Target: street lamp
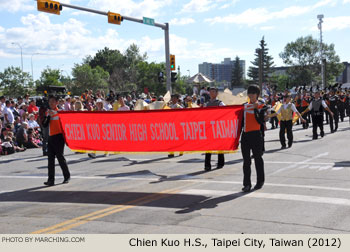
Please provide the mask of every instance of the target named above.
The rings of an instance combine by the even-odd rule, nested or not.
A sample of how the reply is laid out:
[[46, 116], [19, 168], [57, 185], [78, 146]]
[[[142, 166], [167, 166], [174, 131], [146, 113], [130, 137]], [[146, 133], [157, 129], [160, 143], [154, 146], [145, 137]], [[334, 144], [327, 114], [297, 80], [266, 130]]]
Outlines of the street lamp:
[[34, 81], [33, 70], [33, 61], [32, 60], [34, 55], [38, 55], [41, 53], [33, 53], [31, 56], [31, 65], [32, 77], [32, 81]]
[[22, 73], [23, 71], [23, 61], [22, 50], [22, 46], [18, 43], [13, 42], [10, 44], [17, 45], [20, 47], [21, 51], [21, 61]]
[[324, 70], [323, 53], [323, 44], [322, 39], [323, 41], [322, 34], [322, 25], [324, 16], [325, 15], [321, 14], [316, 17], [319, 19], [318, 28], [320, 31], [320, 50], [321, 66], [321, 71], [322, 85], [322, 89], [326, 88], [325, 87], [325, 77]]

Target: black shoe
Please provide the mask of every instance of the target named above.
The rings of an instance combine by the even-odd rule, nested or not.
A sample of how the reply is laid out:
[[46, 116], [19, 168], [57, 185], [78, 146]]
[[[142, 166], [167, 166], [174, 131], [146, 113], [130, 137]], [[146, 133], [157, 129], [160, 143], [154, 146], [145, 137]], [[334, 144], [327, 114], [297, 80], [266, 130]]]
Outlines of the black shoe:
[[324, 136], [324, 134], [323, 130], [320, 134], [320, 135], [323, 139]]
[[70, 178], [68, 178], [64, 179], [65, 180], [61, 183], [64, 184], [68, 184], [70, 180]]
[[336, 131], [332, 130], [331, 129], [331, 133], [334, 133]]
[[251, 186], [244, 186], [242, 189], [243, 192], [250, 192], [251, 188]]
[[272, 127], [271, 130], [276, 128], [274, 127]]
[[287, 147], [286, 146], [282, 146], [281, 149], [286, 149]]
[[169, 153], [168, 158], [173, 158], [174, 156], [174, 154], [170, 154]]
[[288, 143], [288, 148], [291, 148], [292, 147], [292, 143], [290, 143], [289, 145]]
[[224, 165], [219, 165], [218, 163], [217, 168], [218, 169], [220, 169], [224, 167]]
[[258, 183], [254, 186], [254, 190], [258, 190], [262, 188], [264, 184], [265, 183]]
[[319, 138], [316, 136], [315, 136], [311, 139], [316, 140]]
[[183, 154], [179, 154], [179, 156], [183, 156]]
[[207, 164], [204, 168], [205, 171], [211, 171], [211, 166], [207, 166]]
[[47, 152], [43, 152], [43, 156], [48, 156], [48, 153]]
[[45, 184], [43, 185], [50, 186], [54, 186], [54, 182], [52, 181], [48, 181], [43, 183]]

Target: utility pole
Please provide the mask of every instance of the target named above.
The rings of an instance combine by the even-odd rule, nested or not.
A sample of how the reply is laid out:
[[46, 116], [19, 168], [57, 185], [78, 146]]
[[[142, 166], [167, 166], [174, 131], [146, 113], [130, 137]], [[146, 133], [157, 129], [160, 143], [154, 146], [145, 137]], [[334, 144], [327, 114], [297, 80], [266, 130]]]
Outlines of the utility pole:
[[322, 88], [323, 90], [325, 87], [325, 73], [323, 57], [323, 42], [322, 29], [322, 25], [324, 16], [325, 15], [321, 14], [316, 17], [319, 19], [318, 27], [320, 31], [320, 52], [321, 68]]

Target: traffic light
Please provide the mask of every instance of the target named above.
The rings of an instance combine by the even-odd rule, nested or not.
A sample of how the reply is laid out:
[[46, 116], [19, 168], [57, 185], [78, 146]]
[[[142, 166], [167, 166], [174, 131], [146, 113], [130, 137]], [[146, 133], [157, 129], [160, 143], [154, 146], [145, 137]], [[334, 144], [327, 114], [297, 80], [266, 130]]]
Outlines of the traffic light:
[[171, 71], [175, 70], [176, 66], [175, 68], [175, 55], [170, 55], [170, 67]]
[[176, 82], [177, 78], [177, 73], [175, 72], [171, 72], [171, 81], [172, 83]]
[[54, 1], [42, 0], [37, 0], [37, 9], [40, 11], [46, 12], [48, 13], [60, 15], [60, 11], [62, 10], [62, 5], [58, 2]]
[[120, 25], [123, 20], [123, 18], [120, 14], [116, 13], [108, 12], [108, 23], [116, 24]]

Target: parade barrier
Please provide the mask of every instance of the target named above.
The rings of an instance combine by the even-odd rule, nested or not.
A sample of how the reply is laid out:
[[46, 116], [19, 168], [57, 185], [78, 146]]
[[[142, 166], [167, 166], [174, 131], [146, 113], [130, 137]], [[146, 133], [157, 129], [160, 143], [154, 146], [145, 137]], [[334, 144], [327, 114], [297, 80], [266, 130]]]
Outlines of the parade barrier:
[[163, 152], [197, 152], [228, 153], [233, 152], [238, 148], [240, 135], [243, 112], [243, 105], [234, 105], [236, 106], [215, 107], [188, 109], [158, 110], [152, 110], [123, 112], [68, 112], [60, 111], [59, 115], [66, 142], [70, 149], [76, 152], [103, 153], [137, 153], [152, 152], [156, 153]]

